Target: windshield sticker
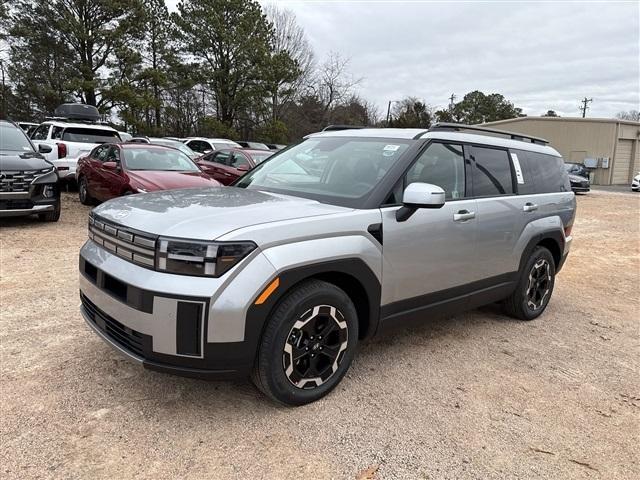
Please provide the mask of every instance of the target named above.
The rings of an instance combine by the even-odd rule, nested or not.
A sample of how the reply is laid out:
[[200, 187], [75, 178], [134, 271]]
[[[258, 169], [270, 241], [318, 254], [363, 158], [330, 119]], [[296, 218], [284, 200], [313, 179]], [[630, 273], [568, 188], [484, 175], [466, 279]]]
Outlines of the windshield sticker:
[[525, 184], [522, 171], [517, 155], [515, 153], [511, 153], [511, 157], [512, 161], [515, 171], [517, 179], [517, 183], [520, 184]]
[[394, 145], [388, 144], [390, 145], [386, 145], [383, 149], [384, 151], [393, 152], [397, 151], [400, 147], [400, 145]]

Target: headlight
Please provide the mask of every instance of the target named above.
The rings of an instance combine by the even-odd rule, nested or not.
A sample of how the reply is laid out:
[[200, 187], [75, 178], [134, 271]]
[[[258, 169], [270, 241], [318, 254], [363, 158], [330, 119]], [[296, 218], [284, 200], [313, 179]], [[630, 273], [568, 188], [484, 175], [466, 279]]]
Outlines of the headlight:
[[229, 270], [257, 247], [253, 242], [235, 242], [231, 243], [221, 242], [210, 242], [190, 240], [170, 239], [160, 237], [157, 242], [156, 263], [156, 270], [171, 273], [202, 276], [219, 277]]

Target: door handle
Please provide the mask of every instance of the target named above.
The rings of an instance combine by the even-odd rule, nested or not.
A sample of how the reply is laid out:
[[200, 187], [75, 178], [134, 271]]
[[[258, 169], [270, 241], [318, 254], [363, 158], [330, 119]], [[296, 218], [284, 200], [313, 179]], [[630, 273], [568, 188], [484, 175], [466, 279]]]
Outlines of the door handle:
[[528, 202], [523, 206], [523, 211], [526, 212], [532, 212], [537, 210], [538, 209], [538, 205]]
[[463, 222], [475, 218], [475, 212], [470, 212], [466, 210], [461, 210], [456, 213], [454, 213], [453, 218], [454, 221], [459, 222]]

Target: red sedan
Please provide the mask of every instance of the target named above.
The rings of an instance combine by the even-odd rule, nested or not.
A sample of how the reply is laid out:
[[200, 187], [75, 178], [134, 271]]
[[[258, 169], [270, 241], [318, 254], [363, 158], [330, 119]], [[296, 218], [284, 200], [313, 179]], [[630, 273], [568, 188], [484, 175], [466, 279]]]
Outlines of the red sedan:
[[132, 143], [110, 144], [106, 143], [97, 147], [88, 155], [79, 159], [76, 173], [80, 200], [86, 206], [96, 201], [103, 201], [123, 195], [134, 193], [143, 193], [153, 191], [195, 187], [220, 186], [219, 182], [211, 178], [198, 167], [189, 157], [177, 149], [159, 145]]
[[196, 163], [209, 175], [224, 185], [230, 184], [246, 172], [272, 155], [274, 151], [249, 149], [222, 149], [204, 155], [196, 159]]

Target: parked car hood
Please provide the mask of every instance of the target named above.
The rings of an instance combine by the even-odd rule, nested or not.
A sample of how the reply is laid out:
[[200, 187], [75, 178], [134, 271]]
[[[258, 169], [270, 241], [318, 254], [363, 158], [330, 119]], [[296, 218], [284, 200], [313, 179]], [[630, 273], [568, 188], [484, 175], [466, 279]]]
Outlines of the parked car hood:
[[10, 151], [4, 150], [6, 151], [0, 151], [0, 170], [5, 171], [34, 170], [38, 170], [52, 167], [52, 164], [45, 160], [39, 153], [34, 152]]
[[570, 174], [568, 175], [571, 182], [577, 183], [581, 183], [589, 180], [588, 178], [573, 174]]
[[344, 207], [323, 204], [314, 200], [232, 187], [203, 188], [163, 191], [122, 197], [111, 200], [97, 207], [93, 212], [106, 219], [145, 232], [162, 235], [195, 239], [212, 240], [239, 228], [264, 223], [343, 212], [351, 210]]
[[149, 191], [168, 190], [173, 189], [198, 187], [215, 186], [219, 186], [220, 183], [201, 172], [156, 171], [144, 170], [132, 171], [128, 169], [127, 174], [130, 178], [132, 182]]

